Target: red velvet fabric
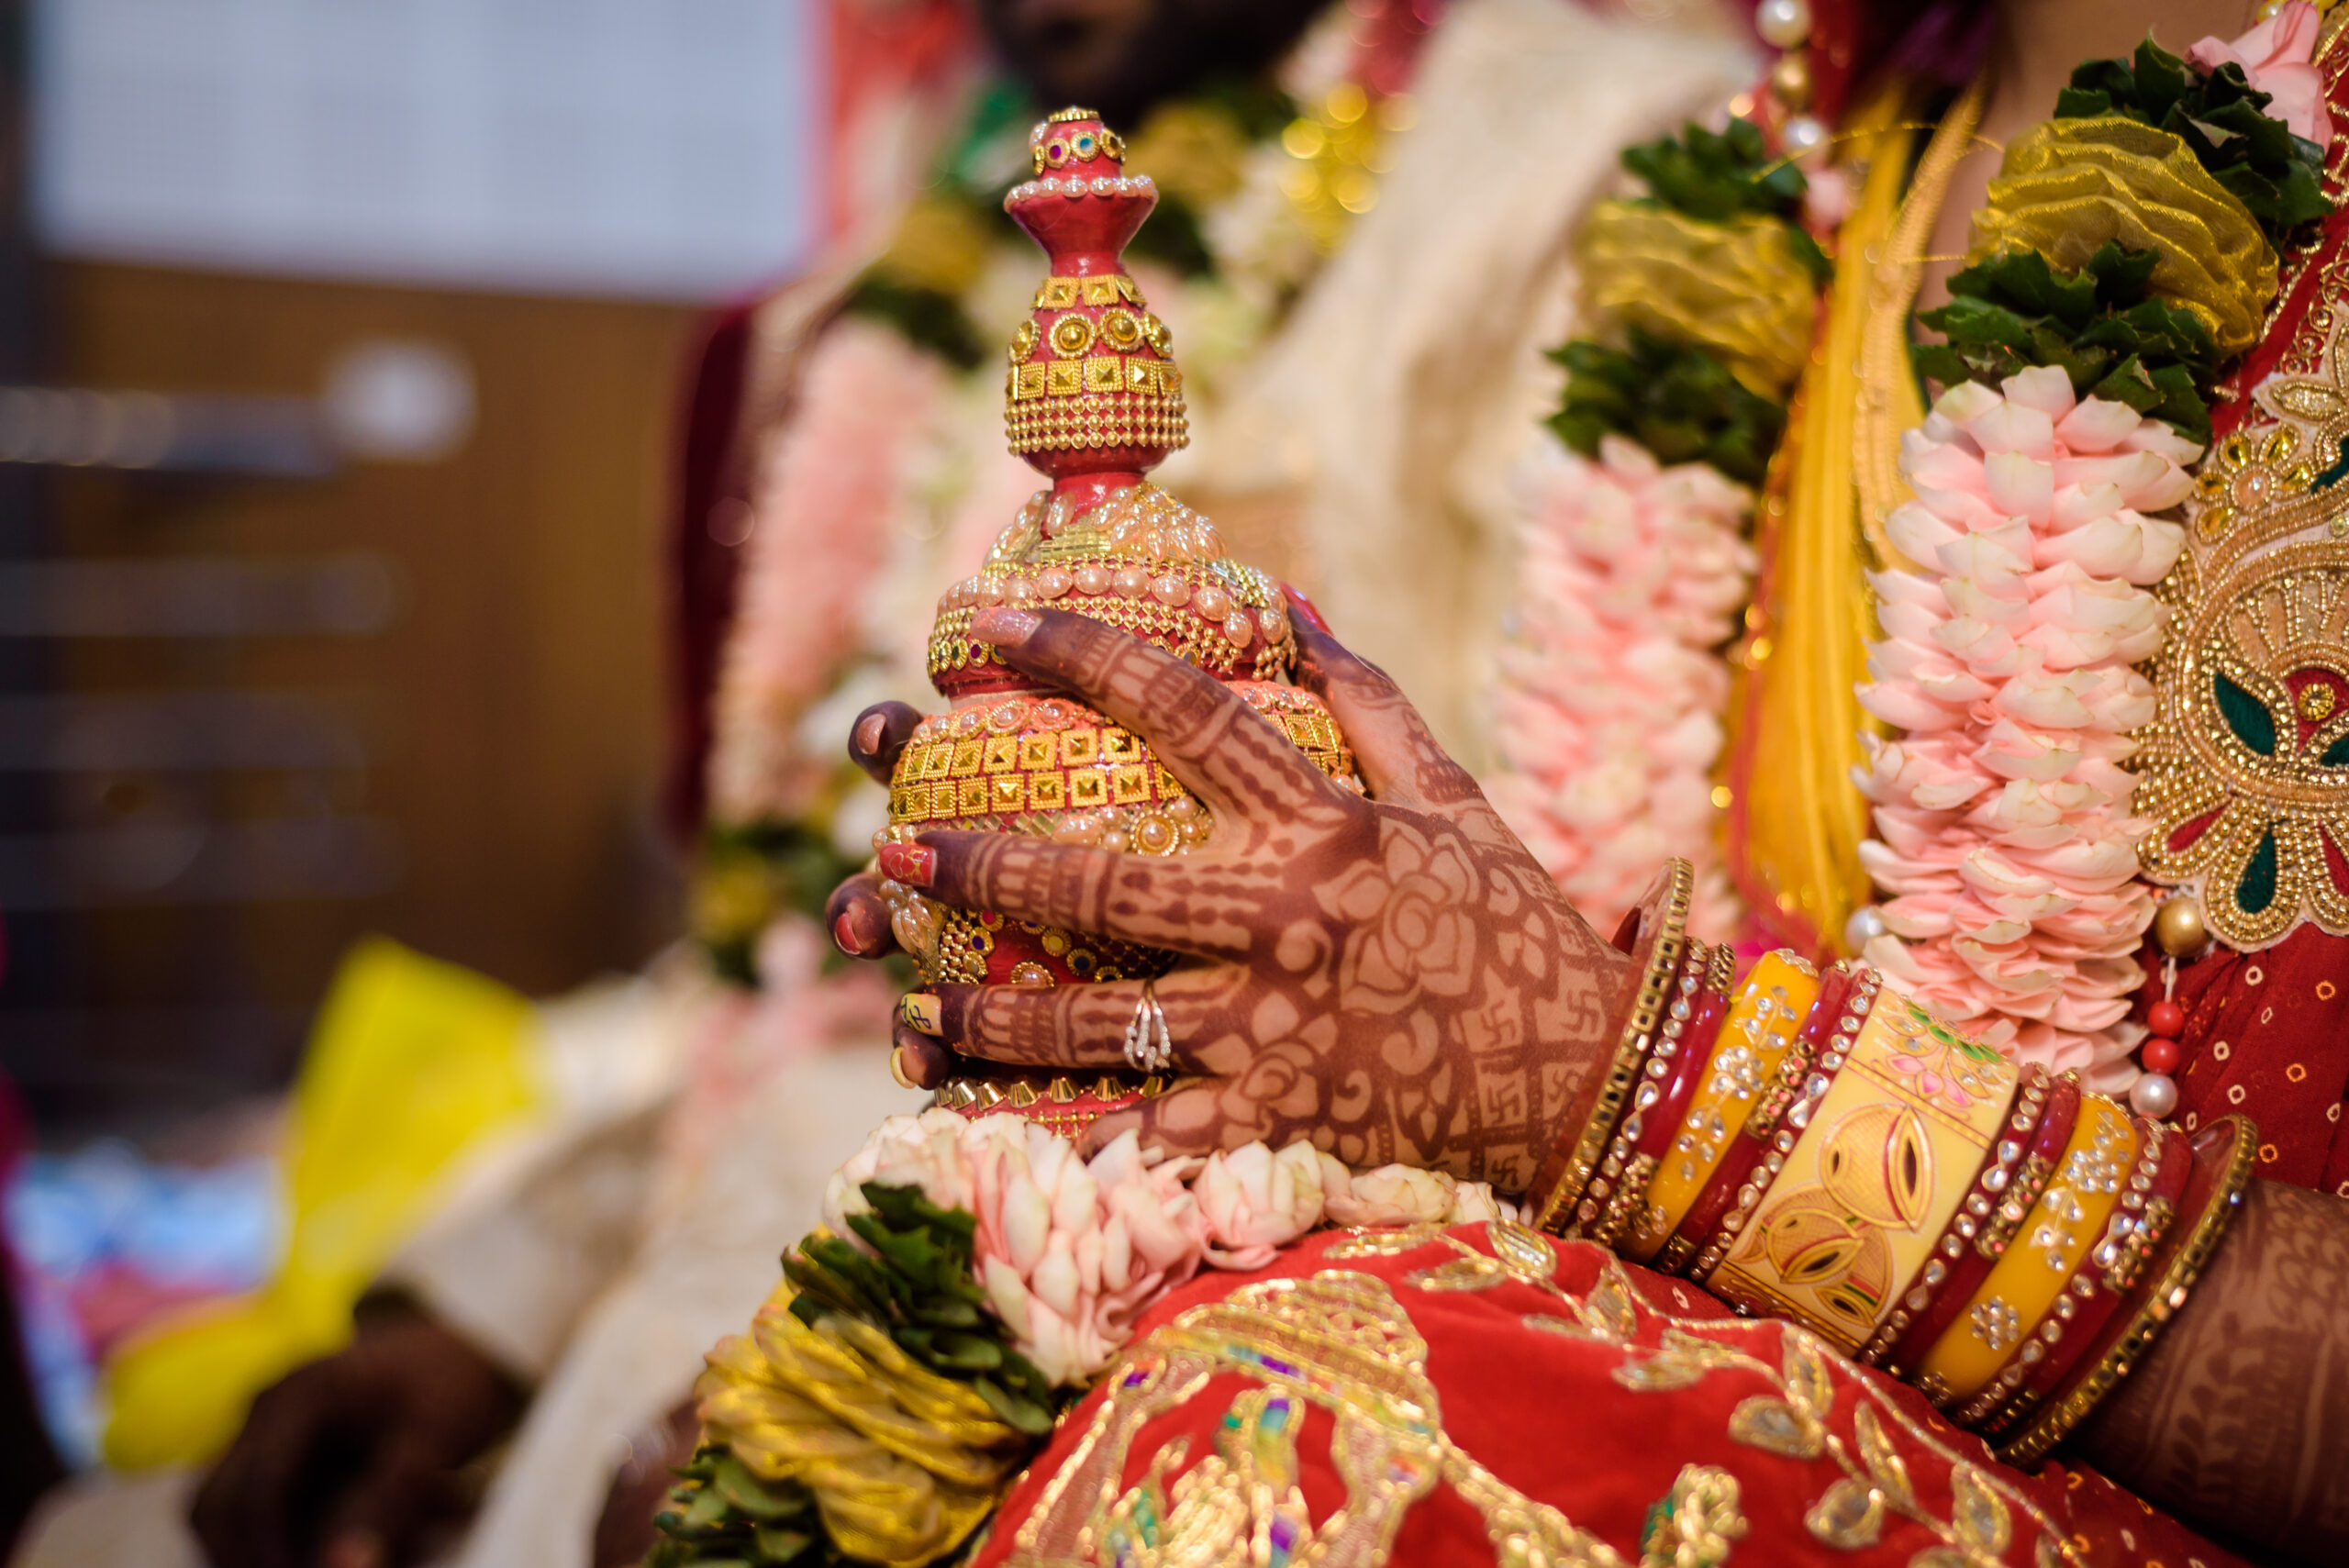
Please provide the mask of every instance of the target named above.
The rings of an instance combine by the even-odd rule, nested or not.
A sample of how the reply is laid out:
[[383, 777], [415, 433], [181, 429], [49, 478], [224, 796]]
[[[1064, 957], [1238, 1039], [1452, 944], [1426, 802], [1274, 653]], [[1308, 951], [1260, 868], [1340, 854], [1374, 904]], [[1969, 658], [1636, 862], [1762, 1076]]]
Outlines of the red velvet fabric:
[[[2344, 1097], [2349, 1095], [2349, 941], [2306, 925], [2273, 948], [2249, 955], [2218, 948], [2198, 962], [2179, 964], [2174, 997], [2186, 1013], [2176, 1081], [2180, 1104], [2171, 1120], [2189, 1132], [2222, 1115], [2242, 1114], [2261, 1131], [2258, 1176], [2349, 1196], [2349, 1141], [2341, 1137]], [[2139, 1013], [2162, 995], [2159, 952], [2149, 949]]]
[[[1713, 1467], [1734, 1479], [1743, 1528], [1731, 1561], [1903, 1564], [1949, 1538], [1899, 1509], [1888, 1510], [1872, 1545], [1831, 1551], [1805, 1518], [1869, 1450], [1864, 1424], [1881, 1431], [1912, 1487], [1916, 1512], [1949, 1526], [1958, 1461], [1974, 1466], [1999, 1498], [2010, 1534], [1997, 1560], [2032, 1563], [2042, 1535], [2057, 1539], [2081, 1564], [2219, 1568], [2239, 1561], [2084, 1468], [2050, 1464], [2029, 1475], [1998, 1465], [1981, 1442], [1947, 1426], [1914, 1391], [1846, 1361], [1780, 1323], [1741, 1320], [1695, 1287], [1616, 1261], [1591, 1243], [1558, 1244], [1553, 1292], [1486, 1264], [1483, 1288], [1456, 1288], [1468, 1255], [1495, 1255], [1486, 1227], [1474, 1224], [1396, 1256], [1347, 1256], [1343, 1233], [1326, 1233], [1291, 1249], [1262, 1274], [1208, 1273], [1173, 1294], [1149, 1315], [1144, 1329], [1172, 1330], [1137, 1344], [1138, 1368], [1203, 1329], [1195, 1309], [1259, 1290], [1269, 1281], [1309, 1282], [1330, 1269], [1372, 1279], [1423, 1342], [1426, 1416], [1453, 1446], [1511, 1488], [1637, 1562], [1651, 1514], [1688, 1465]], [[1227, 1359], [1194, 1396], [1146, 1421], [1098, 1494], [1103, 1505], [1139, 1485], [1170, 1442], [1186, 1443], [1164, 1476], [1178, 1504], [1183, 1478], [1217, 1452], [1233, 1401], [1255, 1386], [1298, 1387]], [[1123, 1368], [1063, 1421], [1050, 1447], [1012, 1490], [976, 1564], [1035, 1562], [1053, 1516], [1034, 1517], [1054, 1476], [1085, 1451], [1097, 1414], [1128, 1379]], [[1394, 1564], [1491, 1562], [1497, 1555], [1486, 1515], [1448, 1478], [1411, 1504], [1393, 1544]], [[1741, 1411], [1786, 1403], [1804, 1346], [1815, 1348], [1821, 1391], [1817, 1453], [1800, 1458], [1740, 1439]], [[1315, 1527], [1366, 1489], [1358, 1462], [1353, 1488], [1332, 1451], [1335, 1400], [1308, 1396], [1295, 1479]], [[1640, 1378], [1693, 1343], [1745, 1358], [1642, 1388]], [[1101, 1512], [1066, 1487], [1062, 1521]], [[1362, 1318], [1344, 1325], [1359, 1342]]]

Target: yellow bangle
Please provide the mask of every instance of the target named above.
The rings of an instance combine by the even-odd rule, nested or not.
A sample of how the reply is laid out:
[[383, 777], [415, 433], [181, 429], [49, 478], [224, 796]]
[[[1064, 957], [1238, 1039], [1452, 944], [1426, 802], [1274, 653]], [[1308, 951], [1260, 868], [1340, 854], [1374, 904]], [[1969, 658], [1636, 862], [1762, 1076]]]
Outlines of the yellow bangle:
[[1812, 965], [1782, 950], [1760, 959], [1735, 996], [1719, 1035], [1706, 1079], [1698, 1091], [1669, 1151], [1650, 1181], [1643, 1212], [1619, 1249], [1628, 1258], [1644, 1264], [1655, 1255], [1687, 1216], [1751, 1115], [1761, 1091], [1771, 1082], [1819, 992], [1821, 982]]
[[2087, 1095], [2062, 1162], [2005, 1253], [1977, 1287], [1963, 1316], [1929, 1349], [1919, 1363], [1917, 1385], [1938, 1405], [1946, 1407], [1971, 1397], [1993, 1380], [2009, 1360], [2033, 1334], [2104, 1231], [2136, 1155], [2136, 1131], [2121, 1106], [2102, 1095]]
[[2198, 1156], [2207, 1144], [2221, 1162], [2213, 1184], [2192, 1225], [2180, 1239], [2159, 1273], [2134, 1298], [2135, 1309], [2095, 1364], [2032, 1418], [2028, 1426], [1997, 1450], [1998, 1458], [2012, 1467], [2030, 1468], [2083, 1420], [2146, 1355], [2162, 1329], [2185, 1307], [2189, 1292], [2210, 1260], [2242, 1202], [2254, 1168], [2259, 1140], [2255, 1128], [2244, 1118], [2230, 1117], [2206, 1126], [2195, 1138]]
[[2007, 1123], [2020, 1073], [1994, 1051], [1956, 1035], [1905, 995], [1883, 990], [1750, 1224], [1705, 1283], [1718, 1296], [1765, 1314], [1795, 1318], [1847, 1352], [1860, 1345], [1927, 1263]]

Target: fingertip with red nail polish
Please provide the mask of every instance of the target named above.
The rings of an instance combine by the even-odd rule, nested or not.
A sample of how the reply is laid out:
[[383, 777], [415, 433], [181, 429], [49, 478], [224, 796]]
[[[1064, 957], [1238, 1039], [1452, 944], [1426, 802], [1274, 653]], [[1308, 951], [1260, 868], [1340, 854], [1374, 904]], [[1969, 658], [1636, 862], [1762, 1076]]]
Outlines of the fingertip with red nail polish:
[[884, 876], [907, 886], [925, 887], [930, 885], [936, 869], [936, 851], [920, 844], [892, 843], [882, 846], [877, 852], [877, 863]]
[[851, 912], [844, 911], [834, 920], [832, 935], [837, 947], [850, 957], [863, 957], [866, 950], [863, 937], [857, 930]]

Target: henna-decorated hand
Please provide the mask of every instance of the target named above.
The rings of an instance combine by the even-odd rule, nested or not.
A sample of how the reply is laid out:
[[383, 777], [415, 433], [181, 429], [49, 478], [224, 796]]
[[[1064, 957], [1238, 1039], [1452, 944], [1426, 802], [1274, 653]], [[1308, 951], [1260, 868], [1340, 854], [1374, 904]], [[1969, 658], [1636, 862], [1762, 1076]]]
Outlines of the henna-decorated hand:
[[[1372, 799], [1330, 780], [1230, 688], [1138, 639], [1067, 612], [983, 611], [971, 628], [1017, 669], [1072, 694], [1148, 740], [1160, 761], [1214, 812], [1209, 841], [1175, 858], [1126, 854], [1013, 834], [938, 830], [881, 851], [882, 872], [948, 903], [1180, 952], [1189, 961], [1153, 984], [1173, 1036], [1177, 1071], [1198, 1080], [1095, 1124], [1093, 1144], [1136, 1126], [1146, 1141], [1179, 1153], [1303, 1137], [1357, 1168], [1397, 1160], [1523, 1191], [1570, 1115], [1587, 1104], [1629, 978], [1628, 960], [1592, 933], [1389, 679], [1299, 617], [1299, 680], [1321, 695], [1348, 737]], [[951, 1070], [945, 1048], [993, 1061], [1066, 1070], [1119, 1065], [1141, 982], [1052, 986], [938, 986], [934, 1043], [900, 1025], [901, 1067], [929, 1084]], [[868, 878], [834, 895], [832, 929], [845, 950], [872, 957], [887, 946], [887, 923]], [[910, 730], [910, 710], [888, 704], [860, 717], [851, 750], [882, 774]]]

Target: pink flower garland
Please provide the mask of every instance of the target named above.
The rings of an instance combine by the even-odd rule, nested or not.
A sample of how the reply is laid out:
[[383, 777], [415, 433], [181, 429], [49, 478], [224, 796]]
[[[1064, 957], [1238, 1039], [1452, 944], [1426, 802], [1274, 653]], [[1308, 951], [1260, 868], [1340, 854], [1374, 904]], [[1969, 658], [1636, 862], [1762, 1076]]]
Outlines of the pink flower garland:
[[2184, 547], [2180, 526], [2144, 516], [2182, 501], [2199, 450], [2166, 425], [2105, 400], [2077, 401], [2063, 371], [2036, 367], [1991, 388], [1969, 383], [1951, 389], [1904, 442], [1903, 471], [1918, 496], [1886, 519], [1892, 543], [1920, 569], [1871, 574], [1885, 640], [1873, 645], [1863, 705], [1906, 735], [1876, 742], [1856, 782], [1874, 803], [1877, 838], [1862, 845], [1862, 860], [1890, 899], [1881, 908], [1889, 933], [1868, 943], [1865, 956], [1919, 1000], [2017, 1056], [2088, 1072], [2096, 1087], [2124, 1090], [2136, 1073], [2126, 1056], [2143, 1029], [2125, 1020], [2141, 973], [2133, 959], [2154, 903], [2137, 875], [2136, 842], [2144, 824], [2130, 816], [2132, 732], [2154, 715], [2152, 685], [2132, 667], [2160, 646], [2163, 611], [2151, 593]]
[[2241, 66], [2251, 88], [2272, 95], [2265, 114], [2284, 122], [2295, 135], [2328, 148], [2333, 132], [2322, 79], [2312, 61], [2323, 20], [2319, 9], [2305, 0], [2289, 0], [2275, 15], [2230, 43], [2207, 36], [2189, 48], [2184, 59], [2206, 76], [2229, 62]]
[[1378, 1226], [1516, 1218], [1484, 1184], [1394, 1165], [1359, 1175], [1301, 1141], [1275, 1153], [1260, 1142], [1200, 1160], [1156, 1160], [1128, 1132], [1087, 1162], [1063, 1139], [1008, 1114], [971, 1118], [936, 1109], [887, 1120], [829, 1184], [824, 1207], [827, 1224], [847, 1237], [846, 1217], [866, 1210], [863, 1183], [919, 1186], [932, 1203], [975, 1217], [974, 1271], [1019, 1351], [1058, 1386], [1078, 1384], [1108, 1366], [1152, 1303], [1206, 1266], [1244, 1271], [1264, 1267], [1283, 1246], [1325, 1223]]
[[1502, 653], [1497, 714], [1502, 765], [1490, 791], [1496, 804], [1576, 906], [1605, 932], [1631, 906], [1663, 859], [1688, 855], [1698, 866], [1697, 929], [1726, 934], [1734, 929], [1738, 906], [1720, 862], [1710, 773], [1720, 751], [1731, 674], [1718, 651], [1734, 634], [1757, 562], [1742, 536], [1752, 496], [1705, 463], [1664, 467], [1635, 441], [1608, 435], [1595, 463], [1546, 438], [1521, 476], [1527, 499], [1516, 636]]
[[840, 669], [861, 646], [859, 619], [869, 586], [886, 561], [891, 534], [903, 506], [907, 451], [946, 391], [946, 371], [888, 328], [851, 317], [834, 322], [815, 342], [794, 395], [797, 410], [762, 461], [752, 529], [746, 543], [737, 612], [718, 680], [714, 750], [708, 767], [714, 817], [733, 821], [795, 815], [835, 759], [807, 756], [796, 742], [797, 718], [829, 690]]

